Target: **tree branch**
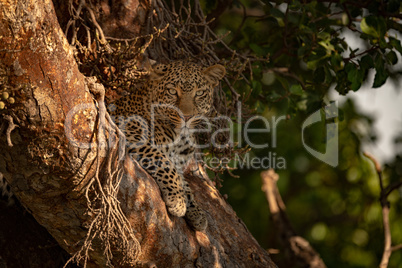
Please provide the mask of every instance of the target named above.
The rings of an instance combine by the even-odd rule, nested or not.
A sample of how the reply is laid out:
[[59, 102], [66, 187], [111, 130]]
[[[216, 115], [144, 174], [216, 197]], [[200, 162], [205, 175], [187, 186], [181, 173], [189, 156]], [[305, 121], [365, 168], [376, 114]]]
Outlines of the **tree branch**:
[[[387, 199], [392, 190], [397, 189], [397, 187], [392, 187], [389, 189], [384, 187], [383, 182], [382, 173], [382, 169], [380, 164], [376, 158], [372, 155], [370, 153], [364, 152], [363, 155], [373, 162], [379, 181], [381, 193], [380, 191], [380, 201], [382, 209], [383, 228], [384, 232], [384, 248], [382, 258], [379, 267], [384, 268], [388, 267], [389, 260], [393, 251], [396, 250], [392, 246], [392, 239], [390, 227], [389, 218], [390, 205]], [[395, 246], [395, 248], [399, 248], [400, 244], [399, 246]]]
[[280, 176], [272, 169], [265, 171], [261, 172], [262, 184], [262, 190], [265, 194], [268, 202], [270, 211], [277, 233], [279, 239], [294, 260], [304, 267], [319, 268], [325, 268], [326, 266], [320, 256], [311, 246], [307, 240], [297, 235], [291, 225], [286, 212], [286, 208], [276, 184]]

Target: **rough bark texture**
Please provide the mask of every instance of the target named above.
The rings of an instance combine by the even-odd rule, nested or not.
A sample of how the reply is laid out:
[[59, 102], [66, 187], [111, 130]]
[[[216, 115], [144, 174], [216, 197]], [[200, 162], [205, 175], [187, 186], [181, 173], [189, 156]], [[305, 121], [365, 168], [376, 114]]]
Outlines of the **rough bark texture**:
[[[15, 103], [7, 103], [0, 115], [10, 115], [18, 127], [11, 132], [12, 148], [7, 144], [5, 132], [0, 135], [0, 171], [7, 180], [21, 203], [48, 232], [54, 237], [58, 244], [72, 255], [79, 249], [88, 229], [87, 203], [85, 196], [85, 189], [90, 179], [94, 176], [96, 149], [80, 149], [65, 135], [66, 117], [71, 119], [71, 135], [76, 141], [90, 142], [96, 128], [97, 114], [93, 98], [89, 92], [83, 75], [79, 72], [71, 50], [58, 24], [52, 2], [48, 0], [29, 0], [31, 1], [0, 2], [0, 64], [2, 91], [7, 90], [15, 99]], [[139, 261], [139, 266], [176, 267], [275, 267], [266, 251], [260, 247], [241, 221], [204, 174], [203, 178], [189, 177], [188, 180], [198, 202], [207, 211], [209, 226], [204, 234], [190, 229], [183, 218], [174, 217], [168, 214], [155, 181], [135, 163], [126, 157], [125, 164], [125, 175], [120, 185], [119, 200], [137, 238], [141, 244], [142, 252]], [[107, 265], [102, 248], [95, 246], [89, 253], [92, 261], [87, 266], [100, 267]], [[87, 108], [72, 113], [74, 106], [88, 104]], [[118, 263], [120, 256], [117, 253], [112, 263]], [[7, 121], [2, 119], [7, 129]]]
[[195, 232], [189, 228], [184, 219], [175, 217], [168, 214], [157, 185], [153, 179], [134, 162], [134, 166], [128, 165], [127, 170], [128, 178], [121, 183], [122, 208], [126, 211], [132, 226], [135, 226], [136, 234], [142, 244], [143, 262], [149, 265], [155, 264], [159, 267], [276, 267], [271, 261], [266, 251], [262, 249], [251, 235], [244, 224], [236, 215], [232, 208], [227, 204], [208, 178], [203, 174], [199, 177], [188, 175], [186, 177], [201, 207], [207, 212], [208, 220], [208, 227], [205, 233]]
[[[86, 204], [82, 189], [90, 177], [92, 160], [95, 153], [89, 150], [81, 150], [71, 144], [66, 137], [64, 127], [66, 116], [73, 107], [82, 103], [88, 103], [94, 108], [94, 103], [90, 93], [86, 90], [84, 77], [79, 72], [70, 48], [58, 24], [51, 1], [20, 1], [18, 2], [1, 3], [0, 23], [2, 88], [14, 96], [16, 102], [8, 105], [1, 113], [11, 115], [14, 121], [19, 127], [11, 133], [12, 147], [6, 144], [3, 132], [0, 148], [0, 171], [12, 187], [13, 191], [25, 208], [31, 212], [38, 222], [46, 228], [61, 246], [71, 253], [79, 249], [77, 243], [85, 236], [86, 230], [81, 226], [85, 219]], [[92, 135], [96, 114], [94, 110], [76, 114], [72, 121], [74, 138], [83, 141], [89, 141]], [[94, 252], [93, 259], [102, 259], [102, 252]]]

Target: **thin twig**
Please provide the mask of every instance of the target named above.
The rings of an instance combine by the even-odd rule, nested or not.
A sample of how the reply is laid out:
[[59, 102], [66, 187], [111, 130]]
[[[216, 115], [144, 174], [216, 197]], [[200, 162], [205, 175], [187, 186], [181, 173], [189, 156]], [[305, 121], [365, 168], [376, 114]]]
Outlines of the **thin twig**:
[[375, 167], [379, 181], [381, 191], [380, 194], [380, 201], [382, 208], [383, 227], [384, 233], [384, 248], [382, 258], [379, 267], [384, 268], [388, 267], [389, 260], [391, 256], [392, 252], [392, 239], [390, 227], [389, 217], [390, 205], [387, 199], [390, 192], [386, 193], [388, 192], [384, 189], [382, 174], [382, 169], [380, 164], [374, 156], [364, 151], [363, 155], [372, 161]]
[[392, 246], [391, 249], [392, 251], [396, 251], [402, 249], [402, 244], [397, 244], [399, 245]]
[[345, 58], [342, 59], [345, 61], [349, 61], [355, 58], [371, 52], [379, 49], [379, 46], [376, 45], [368, 49], [357, 54], [355, 54], [349, 57]]
[[384, 193], [388, 196], [392, 191], [397, 189], [401, 187], [402, 185], [402, 181], [397, 181], [399, 182], [394, 182], [394, 183], [386, 187], [385, 192], [387, 193]]
[[98, 23], [95, 17], [95, 15], [92, 9], [87, 5], [85, 5], [85, 6], [89, 13], [93, 24], [95, 25], [96, 29], [97, 29], [100, 36], [100, 40], [102, 45], [105, 45], [106, 48], [110, 53], [112, 50], [106, 39], [102, 29]]

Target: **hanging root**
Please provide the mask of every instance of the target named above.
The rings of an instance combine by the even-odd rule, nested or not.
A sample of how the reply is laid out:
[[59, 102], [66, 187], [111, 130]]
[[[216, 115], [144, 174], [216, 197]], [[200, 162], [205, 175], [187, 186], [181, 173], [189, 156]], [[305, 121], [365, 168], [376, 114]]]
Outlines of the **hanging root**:
[[[113, 256], [119, 256], [120, 262], [115, 264], [119, 266], [135, 266], [141, 253], [141, 247], [133, 232], [129, 222], [121, 209], [117, 196], [119, 188], [119, 184], [123, 175], [123, 168], [122, 157], [125, 153], [125, 138], [122, 133], [110, 119], [106, 111], [104, 100], [104, 87], [100, 84], [95, 83], [95, 78], [87, 78], [86, 80], [90, 91], [97, 97], [97, 101], [99, 112], [97, 139], [97, 147], [96, 172], [86, 189], [86, 195], [88, 207], [88, 215], [91, 219], [89, 225], [87, 235], [79, 251], [74, 254], [64, 267], [71, 261], [81, 263], [85, 268], [89, 257], [89, 251], [100, 246], [103, 250], [105, 258], [106, 266], [113, 267], [112, 262]], [[110, 136], [114, 136], [113, 140], [107, 143], [105, 137], [105, 128]], [[105, 124], [107, 119], [108, 125]], [[104, 156], [103, 162], [101, 161]]]

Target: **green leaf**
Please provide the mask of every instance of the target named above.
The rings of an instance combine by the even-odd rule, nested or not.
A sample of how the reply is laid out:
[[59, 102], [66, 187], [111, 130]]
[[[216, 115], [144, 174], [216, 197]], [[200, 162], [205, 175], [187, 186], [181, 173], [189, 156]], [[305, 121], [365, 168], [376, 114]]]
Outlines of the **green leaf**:
[[266, 54], [264, 49], [260, 46], [256, 44], [253, 43], [249, 45], [250, 47], [253, 51], [254, 52], [258, 55], [261, 56], [265, 56]]
[[278, 18], [282, 18], [282, 19], [286, 17], [284, 15], [279, 9], [275, 8], [271, 8], [270, 11], [271, 15], [274, 17]]
[[355, 92], [359, 90], [358, 89], [361, 87], [361, 83], [357, 81], [354, 81], [351, 85], [351, 90]]
[[325, 71], [325, 83], [329, 84], [332, 83], [333, 79], [333, 76], [328, 65], [325, 65], [324, 69]]
[[356, 66], [355, 65], [351, 63], [347, 63], [345, 67], [345, 70], [347, 74], [348, 81], [352, 82], [355, 81], [356, 77], [358, 71]]
[[324, 67], [320, 67], [316, 69], [314, 73], [313, 80], [316, 83], [320, 84], [324, 82], [326, 78], [326, 76], [325, 72]]
[[382, 86], [386, 81], [389, 75], [387, 71], [385, 70], [384, 65], [385, 67], [385, 63], [384, 59], [381, 54], [377, 54], [374, 62], [376, 71], [376, 74], [374, 78], [373, 88], [377, 88]]
[[260, 114], [265, 110], [265, 104], [258, 100], [257, 100], [255, 104], [256, 112]]
[[377, 69], [376, 70], [376, 76], [375, 74], [374, 82], [372, 87], [375, 88], [381, 87], [386, 81], [389, 75], [387, 71], [386, 71], [384, 67], [381, 68]]
[[383, 39], [387, 31], [387, 27], [385, 19], [381, 17], [370, 16], [366, 16], [368, 17], [363, 18], [360, 25], [362, 32], [377, 38]]
[[376, 22], [373, 16], [369, 16], [362, 19], [360, 26], [363, 33], [373, 36], [378, 38], [379, 36], [376, 30]]
[[311, 60], [313, 61], [308, 61], [307, 64], [307, 68], [311, 70], [315, 70], [320, 60]]
[[371, 55], [366, 55], [361, 58], [360, 63], [361, 68], [366, 69], [366, 70], [374, 67], [374, 63], [373, 59]]
[[326, 40], [325, 40], [318, 42], [318, 44], [325, 48], [328, 54], [329, 54], [333, 51], [335, 51], [335, 47], [332, 45], [330, 41], [332, 40], [328, 39]]
[[280, 27], [284, 27], [285, 25], [284, 20], [281, 18], [276, 18], [277, 22]]
[[274, 91], [271, 91], [271, 92], [268, 97], [273, 100], [274, 100], [278, 99], [282, 97], [281, 95]]
[[343, 68], [342, 64], [343, 62], [343, 58], [338, 53], [331, 55], [331, 64], [335, 72], [336, 71], [337, 71]]
[[261, 76], [261, 69], [262, 69], [260, 65], [255, 65], [257, 66], [253, 66], [252, 70], [254, 75], [258, 77]]
[[348, 63], [345, 67], [345, 71], [347, 74], [347, 78], [349, 82], [351, 82], [350, 86], [351, 90], [356, 91], [360, 88], [364, 78], [365, 72], [365, 70], [363, 69], [357, 69], [359, 68], [355, 65], [351, 63]]
[[389, 37], [390, 42], [389, 42], [401, 55], [402, 53], [402, 48], [400, 40], [397, 39], [392, 37]]
[[300, 1], [293, 1], [289, 2], [292, 4], [289, 5], [289, 9], [294, 10], [292, 11], [297, 11], [301, 8], [301, 4]]
[[349, 85], [348, 87], [349, 82], [347, 79], [347, 75], [345, 71], [340, 71], [336, 73], [336, 84], [335, 88], [341, 95], [345, 95], [349, 90]]
[[381, 49], [391, 48], [389, 44], [387, 43], [383, 35], [379, 40], [379, 44]]
[[365, 75], [365, 70], [361, 69], [358, 69], [355, 76], [354, 80], [352, 82], [351, 86], [351, 90], [356, 91], [360, 88], [364, 79]]
[[374, 61], [374, 66], [376, 69], [377, 70], [383, 68], [384, 68], [385, 63], [383, 58], [381, 54], [377, 54]]
[[283, 89], [287, 90], [289, 87], [288, 80], [279, 75], [277, 76], [276, 77], [276, 78], [280, 83], [282, 85]]
[[297, 55], [300, 57], [303, 57], [310, 49], [310, 47], [305, 45], [306, 44], [301, 44], [303, 45], [299, 47], [297, 51]]
[[381, 39], [383, 39], [387, 32], [387, 25], [385, 19], [382, 17], [378, 17], [376, 18], [377, 20], [377, 30]]
[[[312, 54], [308, 59], [308, 61], [312, 61], [321, 59], [327, 56], [327, 52], [325, 49], [318, 47], [320, 48], [318, 48], [312, 52]], [[330, 52], [328, 53], [329, 55], [330, 53]]]
[[396, 53], [394, 51], [390, 51], [386, 56], [386, 58], [390, 64], [395, 65], [397, 63], [398, 59]]
[[326, 32], [321, 32], [317, 34], [318, 39], [325, 40], [330, 40], [331, 38], [331, 37], [330, 33]]
[[262, 85], [259, 81], [255, 80], [253, 80], [252, 83], [252, 94], [255, 96], [261, 93], [262, 91]]
[[300, 22], [300, 16], [299, 14], [295, 12], [290, 12], [292, 13], [288, 13], [288, 18], [287, 16], [288, 22], [289, 22], [293, 24], [298, 25]]
[[291, 93], [295, 95], [303, 95], [304, 92], [300, 84], [294, 84], [296, 85], [292, 85], [289, 90], [290, 90]]

